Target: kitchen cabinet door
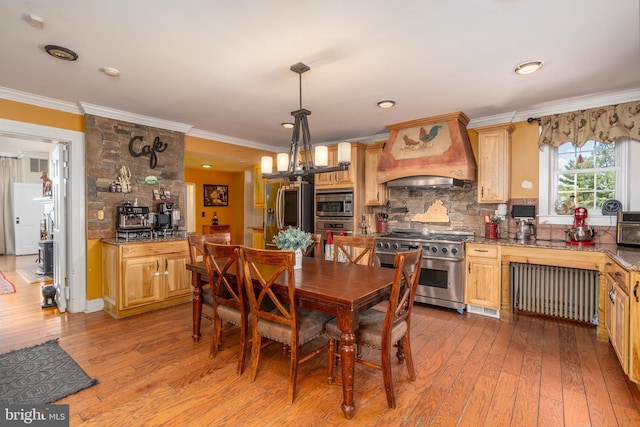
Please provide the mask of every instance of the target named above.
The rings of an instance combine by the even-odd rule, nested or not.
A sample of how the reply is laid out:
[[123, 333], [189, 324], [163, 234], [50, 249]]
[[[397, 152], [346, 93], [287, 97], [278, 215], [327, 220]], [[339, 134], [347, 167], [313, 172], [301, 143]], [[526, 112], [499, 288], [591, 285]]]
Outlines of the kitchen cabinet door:
[[161, 300], [161, 286], [163, 275], [164, 267], [161, 263], [161, 259], [155, 256], [148, 257], [140, 257], [123, 260], [122, 264], [123, 268], [119, 306], [119, 309], [125, 309], [147, 304], [155, 303]]
[[377, 184], [377, 167], [382, 154], [383, 145], [378, 145], [376, 146], [371, 146], [366, 148], [365, 155], [365, 205], [376, 206], [385, 205], [388, 200], [388, 194], [386, 184]]
[[265, 187], [265, 180], [262, 178], [261, 167], [261, 165], [254, 166], [253, 173], [253, 178], [254, 182], [253, 189], [253, 204], [254, 208], [264, 208], [265, 200], [265, 195], [264, 191]]
[[500, 310], [500, 289], [501, 281], [499, 251], [498, 246], [486, 245], [473, 245], [466, 245], [467, 256], [466, 261], [465, 303], [470, 305]]
[[632, 278], [629, 299], [629, 332], [628, 353], [629, 357], [628, 364], [629, 366], [628, 373], [630, 380], [640, 384], [640, 273], [634, 273]]
[[260, 249], [264, 249], [264, 230], [260, 229], [252, 229], [252, 247], [255, 248]]
[[191, 287], [190, 272], [186, 269], [186, 265], [189, 261], [189, 257], [182, 254], [170, 254], [162, 258], [164, 265], [162, 289], [167, 293], [162, 297], [167, 298], [174, 298], [191, 294]]
[[478, 142], [478, 203], [503, 203], [508, 202], [510, 195], [510, 169], [511, 135], [513, 128], [511, 124], [504, 125], [488, 126], [474, 129], [478, 132], [479, 137]]

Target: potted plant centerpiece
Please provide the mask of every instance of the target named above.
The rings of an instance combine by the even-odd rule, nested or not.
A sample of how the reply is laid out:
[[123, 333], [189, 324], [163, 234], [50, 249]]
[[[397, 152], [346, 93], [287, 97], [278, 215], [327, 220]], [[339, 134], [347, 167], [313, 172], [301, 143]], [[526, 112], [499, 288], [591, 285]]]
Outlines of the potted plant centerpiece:
[[274, 237], [274, 242], [280, 250], [292, 250], [296, 253], [295, 257], [296, 261], [294, 268], [297, 269], [302, 269], [302, 261], [303, 251], [313, 244], [310, 233], [294, 227], [291, 227], [281, 231], [276, 235]]

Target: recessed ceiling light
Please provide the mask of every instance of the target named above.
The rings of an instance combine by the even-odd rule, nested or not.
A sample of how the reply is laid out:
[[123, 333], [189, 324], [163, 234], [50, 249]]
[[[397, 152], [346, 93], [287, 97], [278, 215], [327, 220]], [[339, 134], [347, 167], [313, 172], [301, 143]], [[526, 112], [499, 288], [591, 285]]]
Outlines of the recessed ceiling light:
[[71, 50], [66, 48], [54, 45], [46, 45], [44, 48], [47, 53], [55, 58], [67, 61], [74, 61], [78, 59], [78, 55]]
[[282, 127], [286, 129], [290, 129], [294, 127], [294, 124], [290, 122], [283, 122], [281, 125]]
[[119, 75], [120, 74], [119, 70], [116, 69], [111, 67], [104, 67], [100, 70], [103, 72], [107, 75], [110, 76], [115, 77]]
[[520, 75], [524, 75], [533, 73], [537, 71], [541, 68], [543, 64], [543, 60], [533, 60], [531, 61], [523, 62], [515, 67], [514, 72]]
[[382, 100], [377, 103], [378, 107], [385, 109], [393, 107], [395, 105], [395, 101], [391, 100]]
[[210, 164], [202, 164], [201, 166], [204, 168], [211, 168], [212, 165]]

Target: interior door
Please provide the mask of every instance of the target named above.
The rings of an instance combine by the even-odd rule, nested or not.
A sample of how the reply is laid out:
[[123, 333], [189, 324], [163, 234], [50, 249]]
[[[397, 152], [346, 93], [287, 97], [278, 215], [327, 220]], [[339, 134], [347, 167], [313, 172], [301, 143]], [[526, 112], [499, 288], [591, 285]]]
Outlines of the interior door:
[[42, 220], [44, 211], [43, 204], [39, 201], [34, 201], [34, 198], [42, 197], [42, 185], [35, 183], [14, 183], [13, 196], [15, 235], [15, 255], [38, 254], [38, 241], [40, 240], [39, 229], [40, 220]]
[[67, 301], [69, 297], [69, 290], [67, 284], [67, 256], [66, 258], [67, 249], [66, 204], [67, 196], [66, 192], [68, 176], [68, 165], [69, 155], [67, 145], [60, 143], [56, 143], [50, 155], [51, 167], [52, 192], [54, 205], [53, 222], [53, 251], [54, 273], [54, 285], [56, 288], [56, 302], [60, 312], [65, 312], [67, 307]]

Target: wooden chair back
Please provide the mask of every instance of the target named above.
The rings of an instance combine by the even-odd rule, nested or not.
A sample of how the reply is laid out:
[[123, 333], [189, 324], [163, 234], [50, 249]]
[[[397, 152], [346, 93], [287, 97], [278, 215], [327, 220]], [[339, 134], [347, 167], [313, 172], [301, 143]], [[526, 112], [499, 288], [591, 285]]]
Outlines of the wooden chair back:
[[411, 314], [421, 270], [421, 265], [423, 248], [400, 252], [396, 252], [394, 260], [395, 274], [383, 327], [382, 348], [390, 348], [384, 346], [392, 346], [391, 338], [393, 327], [402, 322], [407, 322], [407, 328], [406, 334], [410, 335], [410, 324]]
[[223, 243], [230, 244], [231, 240], [231, 236], [229, 232], [224, 233], [218, 233], [198, 235], [189, 235], [188, 240], [190, 259], [190, 263], [196, 263], [204, 260], [204, 242], [207, 241], [215, 243]]
[[[211, 357], [215, 357], [220, 346], [222, 320], [239, 325], [240, 329], [240, 346], [237, 372], [239, 376], [244, 370], [245, 348], [247, 340], [248, 316], [249, 311], [245, 297], [245, 290], [239, 252], [242, 246], [216, 243], [205, 241], [204, 246], [205, 263], [213, 300], [213, 312], [214, 330], [210, 353]], [[228, 307], [224, 313], [220, 314], [220, 306]]]
[[[260, 319], [265, 319], [282, 324], [291, 326], [293, 334], [297, 335], [296, 326], [297, 328], [295, 303], [288, 303], [295, 301], [295, 282], [293, 269], [295, 262], [295, 256], [293, 251], [266, 250], [243, 247], [240, 252], [247, 297], [252, 315], [252, 322], [255, 327]], [[287, 278], [288, 288], [287, 296], [279, 296], [273, 289], [274, 282], [283, 272]], [[265, 265], [269, 268], [261, 268]]]
[[334, 239], [334, 262], [339, 262], [339, 259], [343, 257], [350, 263], [359, 264], [365, 264], [371, 266], [373, 266], [375, 255], [375, 239], [371, 237], [335, 236]]

